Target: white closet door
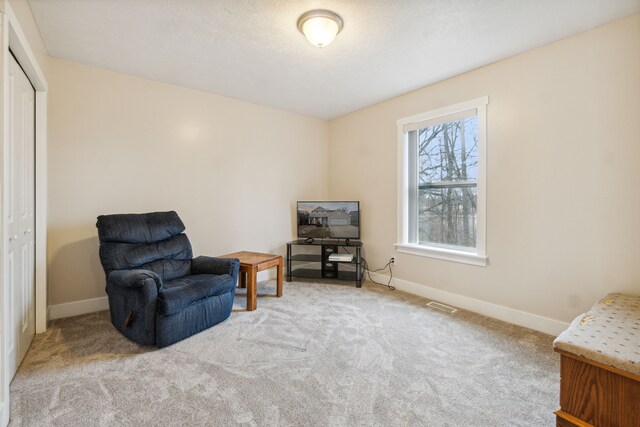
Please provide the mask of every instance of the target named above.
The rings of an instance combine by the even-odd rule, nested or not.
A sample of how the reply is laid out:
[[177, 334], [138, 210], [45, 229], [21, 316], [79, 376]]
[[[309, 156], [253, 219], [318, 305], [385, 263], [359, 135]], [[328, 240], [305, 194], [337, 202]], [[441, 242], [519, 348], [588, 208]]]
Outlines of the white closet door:
[[10, 379], [14, 376], [30, 345], [35, 332], [35, 214], [35, 151], [35, 92], [28, 79], [12, 55], [9, 63], [10, 133], [8, 184], [9, 195], [8, 199], [7, 214], [9, 249], [7, 256], [7, 266], [10, 307], [10, 323], [7, 328], [9, 343], [8, 361]]

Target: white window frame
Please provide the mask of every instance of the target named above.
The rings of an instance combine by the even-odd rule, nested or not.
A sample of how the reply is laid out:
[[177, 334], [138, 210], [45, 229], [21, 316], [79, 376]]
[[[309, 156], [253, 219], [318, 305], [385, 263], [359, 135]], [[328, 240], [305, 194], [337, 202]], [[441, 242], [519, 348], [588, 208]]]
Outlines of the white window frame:
[[[486, 253], [486, 176], [487, 130], [486, 113], [488, 102], [488, 95], [479, 98], [397, 120], [398, 144], [398, 187], [397, 204], [398, 214], [396, 251], [403, 253], [480, 266], [488, 266], [488, 257]], [[406, 128], [418, 125], [422, 122], [443, 120], [440, 123], [448, 121], [448, 116], [452, 116], [451, 120], [455, 120], [455, 116], [462, 112], [476, 109], [478, 125], [478, 135], [477, 156], [478, 160], [477, 179], [477, 222], [476, 247], [470, 251], [445, 248], [435, 245], [416, 244], [411, 241], [409, 220], [410, 192], [416, 189], [417, 183], [412, 183], [410, 177], [410, 162], [409, 133]]]

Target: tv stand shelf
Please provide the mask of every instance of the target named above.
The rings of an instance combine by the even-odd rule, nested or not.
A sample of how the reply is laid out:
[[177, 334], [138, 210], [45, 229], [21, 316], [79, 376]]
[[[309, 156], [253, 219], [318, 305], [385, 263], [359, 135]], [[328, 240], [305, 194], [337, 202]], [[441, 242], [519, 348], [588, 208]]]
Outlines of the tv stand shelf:
[[[362, 283], [361, 252], [362, 242], [358, 240], [330, 239], [298, 239], [287, 243], [286, 281], [290, 282], [293, 277], [320, 279], [331, 279], [355, 281], [357, 287], [361, 287]], [[353, 255], [352, 261], [330, 261], [329, 256], [335, 253], [349, 253]], [[293, 253], [305, 247], [309, 253]]]

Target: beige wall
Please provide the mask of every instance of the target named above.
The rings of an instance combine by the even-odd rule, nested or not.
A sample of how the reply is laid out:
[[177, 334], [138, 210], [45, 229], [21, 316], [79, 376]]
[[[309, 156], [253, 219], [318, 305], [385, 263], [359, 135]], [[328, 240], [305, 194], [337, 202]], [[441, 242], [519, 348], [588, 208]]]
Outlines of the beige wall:
[[[397, 260], [394, 276], [408, 281], [557, 320], [569, 321], [606, 293], [617, 291], [640, 293], [640, 55], [640, 15], [636, 15], [398, 97], [332, 121], [330, 149], [330, 193], [332, 198], [361, 200], [362, 236], [371, 267], [382, 266], [393, 255]], [[396, 119], [488, 95], [488, 173], [487, 250], [491, 264], [485, 268], [414, 256], [393, 252], [396, 238]]]
[[284, 253], [284, 243], [294, 236], [294, 204], [297, 199], [322, 199], [328, 197], [328, 122], [301, 116], [213, 95], [97, 69], [56, 59], [50, 59], [49, 161], [49, 304], [53, 305], [104, 296], [104, 275], [98, 257], [98, 244], [95, 221], [99, 214], [176, 210], [185, 223], [195, 254], [215, 255], [238, 250], [250, 250]]

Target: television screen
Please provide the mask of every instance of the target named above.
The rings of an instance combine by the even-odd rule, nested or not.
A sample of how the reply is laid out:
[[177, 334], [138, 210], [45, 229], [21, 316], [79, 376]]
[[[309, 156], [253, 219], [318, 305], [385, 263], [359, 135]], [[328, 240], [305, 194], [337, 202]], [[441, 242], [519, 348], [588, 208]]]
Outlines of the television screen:
[[359, 216], [359, 201], [342, 201], [338, 202], [328, 201], [298, 201], [297, 206], [297, 226], [299, 238], [321, 238], [344, 239], [360, 239]]

